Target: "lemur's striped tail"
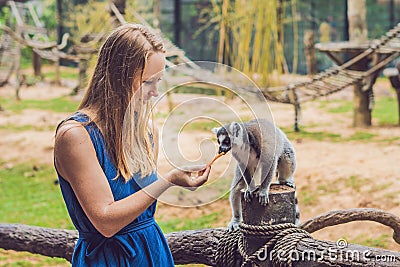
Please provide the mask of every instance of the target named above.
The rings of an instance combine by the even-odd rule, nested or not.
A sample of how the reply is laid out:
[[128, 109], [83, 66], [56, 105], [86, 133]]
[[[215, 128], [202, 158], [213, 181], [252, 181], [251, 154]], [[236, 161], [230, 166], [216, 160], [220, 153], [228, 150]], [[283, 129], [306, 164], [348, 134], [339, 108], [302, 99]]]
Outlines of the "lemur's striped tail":
[[294, 186], [295, 192], [295, 196], [294, 194], [295, 200], [295, 225], [298, 226], [300, 225], [300, 212], [298, 203], [297, 192], [295, 187]]
[[300, 212], [299, 208], [298, 201], [297, 193], [295, 184], [288, 182], [284, 183], [283, 184], [292, 188], [296, 191], [294, 192], [295, 210], [295, 225], [298, 226], [300, 225]]

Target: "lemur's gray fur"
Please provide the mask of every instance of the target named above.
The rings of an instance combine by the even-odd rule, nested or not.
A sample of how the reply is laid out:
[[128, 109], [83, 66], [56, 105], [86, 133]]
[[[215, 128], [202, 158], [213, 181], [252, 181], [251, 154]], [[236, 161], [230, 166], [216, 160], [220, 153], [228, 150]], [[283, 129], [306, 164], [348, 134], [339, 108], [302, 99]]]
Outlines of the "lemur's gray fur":
[[[218, 128], [214, 128], [212, 132], [216, 133], [219, 145], [219, 153], [232, 150], [232, 154], [238, 163], [236, 169], [231, 188], [230, 199], [233, 214], [232, 219], [228, 226], [228, 230], [236, 230], [242, 220], [240, 196], [240, 190], [245, 189], [244, 197], [246, 201], [250, 201], [256, 188], [254, 178], [260, 179], [261, 183], [259, 188], [258, 199], [261, 205], [267, 205], [270, 186], [273, 178], [278, 172], [278, 183], [295, 187], [293, 175], [296, 167], [296, 160], [294, 148], [286, 136], [282, 131], [269, 121], [260, 119], [242, 123], [233, 122]], [[296, 199], [296, 224], [298, 224], [299, 212]]]

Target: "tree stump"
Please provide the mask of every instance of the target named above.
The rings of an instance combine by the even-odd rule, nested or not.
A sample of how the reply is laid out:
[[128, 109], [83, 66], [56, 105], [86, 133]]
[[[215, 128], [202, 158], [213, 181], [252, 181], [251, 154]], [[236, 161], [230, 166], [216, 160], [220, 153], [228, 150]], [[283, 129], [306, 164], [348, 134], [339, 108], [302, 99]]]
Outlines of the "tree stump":
[[[245, 201], [242, 195], [242, 201], [243, 223], [251, 225], [274, 225], [288, 223], [294, 224], [296, 219], [295, 202], [295, 189], [288, 186], [276, 184], [272, 184], [270, 188], [269, 198], [269, 202], [267, 206], [262, 206], [259, 202], [257, 195], [258, 189], [255, 195], [250, 202]], [[246, 251], [247, 254], [250, 255], [257, 251], [261, 247], [265, 245], [271, 238], [269, 237], [244, 235], [244, 239]], [[263, 261], [258, 261], [259, 266], [268, 266], [269, 262], [267, 259]]]

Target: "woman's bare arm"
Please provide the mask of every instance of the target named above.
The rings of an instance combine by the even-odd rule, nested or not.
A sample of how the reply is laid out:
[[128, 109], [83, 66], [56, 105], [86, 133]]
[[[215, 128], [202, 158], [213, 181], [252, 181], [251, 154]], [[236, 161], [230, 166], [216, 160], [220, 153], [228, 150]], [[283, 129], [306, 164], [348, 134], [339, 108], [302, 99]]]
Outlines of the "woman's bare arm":
[[60, 127], [56, 137], [55, 146], [55, 161], [57, 169], [61, 176], [69, 182], [85, 213], [96, 228], [101, 234], [107, 237], [112, 236], [136, 218], [142, 213], [166, 190], [174, 184], [196, 188], [207, 181], [210, 168], [207, 169], [194, 179], [190, 177], [190, 172], [186, 172], [174, 170], [166, 175], [166, 180], [160, 179], [143, 189], [119, 201], [115, 201], [106, 177], [97, 159], [95, 150], [88, 134], [84, 127], [75, 122], [69, 122]]

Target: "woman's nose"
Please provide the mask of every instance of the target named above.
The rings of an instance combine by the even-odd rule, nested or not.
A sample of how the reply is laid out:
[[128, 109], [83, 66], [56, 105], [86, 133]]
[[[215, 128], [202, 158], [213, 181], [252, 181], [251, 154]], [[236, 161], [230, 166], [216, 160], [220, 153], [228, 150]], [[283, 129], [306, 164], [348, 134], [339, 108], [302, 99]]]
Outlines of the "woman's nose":
[[154, 89], [153, 87], [153, 89], [149, 91], [149, 96], [156, 97], [159, 95], [158, 90], [159, 89], [155, 87]]

